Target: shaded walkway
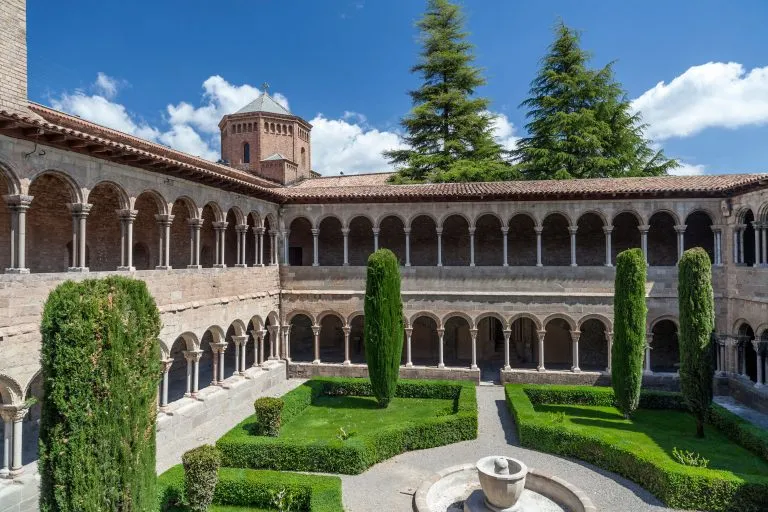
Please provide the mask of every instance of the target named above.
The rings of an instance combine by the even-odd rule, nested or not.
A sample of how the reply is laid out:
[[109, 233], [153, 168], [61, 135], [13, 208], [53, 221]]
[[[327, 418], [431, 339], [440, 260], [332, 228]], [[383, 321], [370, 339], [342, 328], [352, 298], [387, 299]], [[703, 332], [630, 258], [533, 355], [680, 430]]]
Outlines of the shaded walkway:
[[633, 512], [669, 510], [649, 493], [634, 483], [616, 475], [587, 464], [519, 447], [514, 423], [506, 407], [502, 386], [478, 386], [477, 390], [479, 417], [479, 434], [478, 439], [436, 448], [406, 453], [379, 464], [360, 475], [342, 476], [345, 512], [406, 511], [412, 510], [412, 497], [421, 481], [437, 470], [464, 463], [472, 463], [484, 456], [502, 454], [521, 459], [530, 467], [542, 469], [564, 478], [585, 491], [599, 510]]
[[763, 413], [752, 408], [738, 401], [734, 398], [730, 396], [715, 396], [713, 401], [724, 408], [757, 426], [762, 428], [768, 430], [768, 414]]

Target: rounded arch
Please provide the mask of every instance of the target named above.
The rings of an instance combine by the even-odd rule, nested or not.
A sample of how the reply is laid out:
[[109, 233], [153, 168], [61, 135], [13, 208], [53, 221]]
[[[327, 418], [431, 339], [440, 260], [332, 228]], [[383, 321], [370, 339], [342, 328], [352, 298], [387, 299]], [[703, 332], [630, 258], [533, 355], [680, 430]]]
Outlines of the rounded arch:
[[578, 330], [581, 330], [582, 325], [586, 322], [590, 320], [596, 320], [602, 323], [606, 330], [606, 331], [611, 332], [613, 331], [612, 321], [607, 317], [601, 314], [595, 314], [588, 314], [583, 316], [578, 320], [577, 327]]
[[332, 310], [325, 310], [316, 315], [314, 321], [317, 326], [323, 321], [323, 319], [329, 316], [334, 316], [338, 318], [344, 325], [345, 323], [345, 319], [344, 315], [336, 311]]
[[178, 336], [176, 339], [181, 338], [185, 341], [186, 350], [192, 351], [200, 349], [200, 342], [197, 336], [193, 332], [187, 331]]
[[739, 317], [733, 324], [733, 333], [736, 334], [740, 334], [740, 332], [745, 325], [751, 328], [751, 323], [746, 319], [742, 317]]
[[276, 217], [274, 213], [270, 212], [262, 216], [262, 226], [260, 227], [265, 227], [269, 226], [269, 230], [277, 230], [277, 222]]
[[669, 317], [657, 319], [649, 332], [651, 336], [651, 344], [650, 366], [652, 371], [659, 372], [673, 373], [679, 370], [680, 361], [679, 340], [678, 338], [679, 328], [678, 324]]
[[467, 321], [468, 325], [469, 325], [470, 329], [474, 329], [476, 325], [474, 321], [471, 316], [465, 313], [457, 311], [454, 311], [443, 316], [442, 322], [438, 325], [445, 325], [452, 318], [461, 318]]
[[494, 211], [486, 210], [476, 215], [473, 221], [472, 226], [477, 226], [478, 221], [484, 217], [487, 216], [495, 217], [499, 222], [502, 228], [508, 226], [502, 215]]
[[606, 213], [600, 209], [589, 209], [584, 211], [579, 214], [576, 220], [576, 224], [578, 225], [579, 221], [586, 216], [590, 215], [594, 215], [598, 217], [601, 221], [603, 226], [607, 226], [609, 224], [608, 219]]
[[539, 331], [543, 330], [543, 325], [544, 325], [539, 317], [531, 313], [522, 312], [514, 315], [510, 318], [509, 324], [510, 326], [518, 320], [526, 318], [532, 321], [535, 326], [536, 330]]
[[13, 195], [22, 193], [21, 183], [17, 174], [10, 165], [6, 164], [2, 161], [0, 161], [0, 174], [5, 180], [7, 184], [7, 190], [4, 191], [0, 191], [0, 194], [9, 194]]
[[17, 405], [22, 403], [24, 399], [24, 393], [23, 393], [20, 385], [12, 378], [4, 374], [0, 374], [0, 398], [3, 404]]
[[25, 402], [35, 397], [35, 392], [34, 388], [36, 384], [41, 384], [42, 378], [42, 367], [36, 371], [28, 381], [24, 388], [23, 401]]
[[576, 225], [570, 215], [566, 212], [562, 210], [553, 210], [546, 212], [542, 220], [542, 225], [547, 222], [547, 220], [554, 216], [559, 216], [563, 217], [566, 221], [568, 226], [574, 226]]
[[543, 323], [545, 329], [547, 325], [554, 320], [562, 320], [567, 323], [571, 331], [575, 331], [579, 329], [577, 329], [577, 325], [573, 318], [566, 314], [562, 313], [555, 313], [546, 317]]
[[361, 218], [368, 221], [372, 227], [377, 225], [377, 219], [369, 214], [364, 212], [356, 212], [348, 215], [343, 224], [346, 228], [347, 227], [351, 228], [352, 223], [357, 219]]
[[301, 215], [293, 218], [288, 225], [289, 232], [288, 236], [289, 252], [289, 263], [293, 266], [309, 266], [314, 264], [314, 241], [312, 232], [315, 228], [308, 217]]
[[445, 227], [445, 222], [450, 218], [454, 216], [460, 217], [464, 219], [469, 227], [474, 227], [474, 219], [460, 211], [453, 210], [446, 213], [439, 217], [439, 220], [437, 226], [444, 229]]
[[298, 222], [306, 222], [312, 230], [316, 227], [312, 220], [309, 216], [302, 214], [297, 214], [285, 220], [287, 226], [289, 230], [293, 230], [294, 224]]
[[537, 217], [533, 212], [526, 210], [519, 210], [514, 212], [510, 215], [506, 225], [511, 226], [511, 220], [517, 217], [522, 217], [526, 218], [531, 221], [534, 226], [539, 226], [542, 224]]
[[576, 242], [575, 253], [576, 251], [576, 263], [581, 266], [601, 266], [607, 263], [605, 254], [606, 240], [605, 228], [606, 226], [606, 219], [603, 213], [599, 210], [589, 210], [581, 214], [577, 219]]
[[[293, 318], [298, 315], [303, 315], [308, 317], [311, 321], [313, 325], [317, 325], [317, 321], [315, 315], [306, 310], [302, 309], [296, 309], [288, 313], [285, 318], [285, 323], [290, 324]], [[276, 317], [273, 319], [269, 314], [267, 319], [270, 323], [270, 325], [278, 325]], [[270, 313], [271, 316], [275, 313]]]
[[303, 362], [311, 362], [315, 359], [313, 338], [314, 338], [313, 329], [317, 327], [313, 318], [306, 313], [296, 311], [287, 323], [290, 326], [288, 338], [290, 350], [290, 356], [292, 361]]
[[29, 190], [38, 179], [49, 176], [57, 179], [61, 181], [66, 185], [66, 189], [69, 194], [72, 203], [80, 203], [85, 202], [83, 198], [81, 186], [77, 182], [75, 178], [64, 172], [53, 169], [46, 169], [35, 173], [30, 179]]
[[673, 210], [665, 208], [660, 208], [651, 212], [649, 216], [649, 220], [654, 216], [658, 214], [666, 214], [671, 217], [675, 224], [680, 224], [680, 218], [678, 214]]
[[442, 328], [442, 323], [440, 318], [435, 314], [431, 312], [427, 311], [421, 311], [411, 315], [408, 322], [408, 326], [413, 326], [415, 321], [420, 317], [426, 317], [434, 321], [438, 329]]
[[392, 251], [397, 258], [400, 265], [406, 263], [405, 224], [402, 216], [398, 214], [390, 214], [379, 218], [378, 225], [379, 233], [378, 237], [379, 243], [379, 248], [386, 248]]
[[700, 214], [706, 216], [710, 222], [710, 223], [714, 224], [715, 219], [717, 218], [709, 209], [704, 207], [697, 206], [686, 212], [684, 217], [686, 220], [686, 225], [690, 217], [695, 214]]
[[757, 214], [756, 218], [761, 222], [768, 222], [768, 202], [764, 202], [757, 210]]
[[754, 332], [758, 338], [764, 338], [768, 337], [768, 322], [764, 322], [757, 327]]
[[332, 218], [336, 220], [340, 224], [342, 228], [347, 226], [346, 225], [343, 218], [333, 212], [327, 212], [322, 214], [316, 218], [313, 227], [319, 228], [322, 222], [327, 219]]
[[154, 189], [145, 189], [133, 199], [134, 206], [141, 196], [145, 196], [149, 197], [155, 204], [160, 215], [165, 215], [169, 213], [169, 203], [165, 199], [161, 193]]
[[266, 318], [265, 323], [268, 322], [272, 326], [279, 325], [279, 316], [277, 312], [276, 311], [273, 311], [269, 312]]
[[384, 220], [389, 217], [393, 217], [397, 218], [401, 222], [403, 226], [407, 226], [406, 222], [407, 220], [405, 216], [399, 213], [393, 212], [388, 212], [380, 215], [376, 220], [374, 227], [381, 228], [381, 225]]
[[260, 330], [264, 328], [264, 322], [260, 315], [253, 315], [249, 321], [249, 325], [252, 325], [254, 330]]
[[737, 210], [736, 215], [737, 223], [741, 224], [745, 224], [747, 221], [747, 216], [751, 214], [754, 215], [754, 211], [756, 211], [756, 209], [749, 205], [743, 205]]
[[572, 261], [571, 248], [571, 236], [569, 231], [573, 227], [573, 223], [568, 215], [559, 211], [548, 212], [543, 220], [541, 228], [541, 261], [544, 266], [566, 266], [571, 265]]
[[643, 225], [645, 221], [644, 217], [636, 210], [630, 208], [626, 208], [616, 212], [615, 213], [612, 218], [612, 224], [615, 224], [616, 219], [620, 216], [624, 214], [630, 215], [636, 220], [638, 225]]
[[337, 216], [333, 214], [326, 214], [317, 220], [318, 236], [318, 257], [319, 265], [324, 266], [341, 266], [344, 262], [344, 238], [343, 233], [344, 227], [341, 219]]
[[250, 210], [247, 215], [247, 217], [251, 219], [253, 226], [257, 227], [261, 227], [262, 223], [262, 215], [260, 211], [256, 210]]
[[227, 210], [227, 214], [232, 213], [234, 217], [235, 223], [237, 225], [242, 225], [246, 223], [245, 216], [242, 211], [237, 205], [233, 205]]
[[350, 218], [347, 226], [349, 230], [348, 237], [348, 259], [349, 265], [356, 266], [363, 266], [367, 264], [367, 259], [374, 249], [374, 236], [373, 231], [374, 221], [372, 217], [366, 214], [356, 214]]
[[678, 251], [677, 234], [674, 227], [680, 224], [677, 215], [669, 210], [662, 209], [654, 212], [649, 218], [649, 229], [647, 237], [648, 264], [652, 266], [675, 266], [678, 261]]
[[188, 196], [183, 195], [176, 198], [172, 204], [171, 209], [178, 204], [182, 205], [186, 210], [189, 219], [194, 219], [199, 218], [199, 211], [197, 206], [194, 200]]
[[497, 312], [486, 312], [478, 315], [474, 320], [474, 325], [479, 327], [481, 320], [488, 318], [494, 318], [498, 319], [505, 330], [509, 329], [509, 325], [503, 315]]
[[439, 226], [440, 219], [432, 213], [426, 212], [418, 212], [411, 215], [407, 220], [406, 228], [413, 228], [413, 222], [420, 217], [428, 217], [434, 222], [435, 226]]
[[223, 211], [219, 204], [215, 201], [209, 201], [204, 204], [202, 209], [209, 208], [213, 215], [213, 222], [224, 222], [225, 218]]
[[503, 231], [506, 227], [506, 225], [500, 216], [493, 212], [487, 212], [476, 216], [475, 221], [475, 264], [478, 266], [501, 266], [508, 262], [504, 261], [503, 247]]
[[225, 338], [225, 332], [219, 325], [214, 325], [207, 328], [205, 332], [210, 332], [214, 343], [220, 343], [224, 342]]
[[358, 317], [364, 317], [364, 311], [360, 310], [357, 310], [347, 316], [346, 321], [346, 325], [351, 325], [353, 320]]
[[673, 315], [663, 315], [656, 317], [648, 323], [647, 330], [649, 332], [655, 328], [657, 324], [663, 321], [670, 321], [674, 324], [677, 329], [679, 329], [679, 321], [677, 317]]
[[242, 336], [246, 334], [246, 326], [244, 321], [239, 319], [235, 319], [235, 320], [231, 322], [230, 326], [234, 329], [236, 336]]
[[438, 257], [437, 240], [437, 224], [433, 215], [429, 214], [418, 214], [409, 218], [410, 232], [410, 264], [413, 266], [436, 266]]
[[88, 191], [85, 201], [86, 203], [91, 202], [91, 195], [94, 190], [99, 187], [109, 187], [117, 196], [120, 209], [130, 209], [130, 200], [128, 195], [124, 188], [116, 182], [109, 180], [102, 180], [93, 185]]

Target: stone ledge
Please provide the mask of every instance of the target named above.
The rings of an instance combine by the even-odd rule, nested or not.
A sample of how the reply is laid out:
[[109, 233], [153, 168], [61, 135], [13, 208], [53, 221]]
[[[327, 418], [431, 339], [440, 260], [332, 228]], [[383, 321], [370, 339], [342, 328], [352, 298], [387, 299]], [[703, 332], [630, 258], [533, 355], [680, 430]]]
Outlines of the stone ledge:
[[[291, 362], [288, 366], [288, 378], [336, 377], [345, 377], [368, 378], [368, 369], [366, 365], [362, 364], [343, 365], [339, 363], [322, 363], [318, 364], [298, 362]], [[418, 366], [409, 367], [401, 366], [399, 372], [400, 378], [409, 379], [454, 380], [469, 380], [479, 384], [480, 378], [480, 370], [471, 370], [467, 368], [442, 368]]]

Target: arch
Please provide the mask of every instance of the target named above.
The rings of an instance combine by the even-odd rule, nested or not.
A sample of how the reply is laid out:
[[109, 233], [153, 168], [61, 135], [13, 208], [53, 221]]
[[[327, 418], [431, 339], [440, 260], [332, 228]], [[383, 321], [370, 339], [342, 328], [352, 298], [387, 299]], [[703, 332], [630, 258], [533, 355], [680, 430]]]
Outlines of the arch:
[[579, 330], [580, 331], [578, 348], [580, 369], [590, 371], [607, 371], [610, 356], [607, 336], [609, 330], [604, 320], [597, 315], [592, 315], [591, 318], [585, 318], [580, 321]]
[[169, 263], [172, 268], [185, 268], [193, 263], [190, 256], [190, 249], [193, 249], [192, 242], [190, 239], [190, 220], [197, 217], [197, 212], [194, 205], [189, 198], [183, 197], [173, 202], [171, 206], [171, 214], [173, 218], [171, 222], [170, 230], [169, 251]]
[[17, 174], [10, 165], [9, 165], [0, 160], [0, 176], [7, 185], [6, 190], [0, 192], [2, 194], [16, 195], [22, 193], [21, 183]]
[[412, 266], [435, 266], [437, 263], [437, 224], [433, 216], [429, 214], [419, 214], [409, 219], [410, 233], [410, 262]]
[[422, 312], [412, 316], [409, 324], [411, 329], [411, 339], [412, 361], [415, 365], [424, 366], [438, 366], [439, 360], [439, 338], [438, 331], [441, 327], [436, 315], [426, 312]]
[[[63, 182], [70, 198], [70, 202], [75, 203], [81, 203], [85, 202], [82, 193], [82, 188], [77, 182], [75, 178], [64, 172], [53, 169], [46, 169], [35, 173], [30, 179], [29, 191], [31, 191], [33, 184], [40, 179], [46, 177], [53, 177]], [[31, 192], [28, 194], [33, 195]]]
[[[757, 218], [761, 222], [768, 222], [768, 202], [764, 202], [757, 210]], [[712, 218], [716, 218], [713, 215]]]
[[564, 211], [560, 210], [554, 210], [546, 212], [542, 221], [542, 226], [549, 218], [559, 216], [565, 219], [568, 226], [572, 226], [575, 225], [570, 215]]
[[219, 204], [215, 201], [207, 201], [203, 207], [204, 209], [209, 208], [213, 215], [212, 222], [222, 222], [225, 220], [223, 211]]
[[344, 324], [346, 318], [342, 314], [336, 311], [332, 310], [325, 310], [317, 315], [315, 321], [318, 326], [321, 323], [323, 319], [329, 316], [335, 316]]
[[544, 366], [549, 369], [572, 369], [574, 365], [572, 345], [572, 333], [575, 329], [573, 323], [569, 322], [569, 318], [567, 315], [558, 314], [549, 316], [545, 322], [544, 349]]
[[507, 328], [501, 315], [494, 313], [486, 313], [481, 316], [480, 320], [476, 321], [476, 341], [477, 363], [481, 371], [481, 375], [488, 375], [492, 380], [494, 377], [490, 375], [497, 375], [504, 362], [505, 332]]
[[25, 402], [31, 399], [36, 399], [34, 403], [30, 406], [22, 422], [22, 437], [23, 441], [22, 460], [22, 464], [25, 465], [34, 462], [39, 458], [38, 447], [39, 431], [42, 412], [42, 406], [45, 398], [44, 393], [44, 385], [42, 371], [38, 370], [26, 386], [25, 391]]
[[598, 211], [589, 211], [582, 214], [577, 221], [576, 248], [576, 261], [579, 266], [603, 266], [606, 262], [605, 251], [606, 243], [605, 239], [606, 235], [604, 229], [606, 225], [604, 215]]
[[312, 231], [313, 226], [309, 218], [302, 216], [297, 216], [289, 223], [289, 264], [293, 266], [309, 266], [313, 264], [314, 250], [314, 243]]
[[656, 325], [660, 322], [665, 321], [671, 321], [679, 330], [679, 321], [677, 317], [673, 315], [663, 315], [656, 317], [648, 323], [647, 330], [649, 332], [653, 330]]
[[118, 211], [127, 209], [129, 201], [127, 195], [121, 187], [110, 181], [101, 181], [88, 192], [88, 200], [92, 206], [87, 220], [86, 241], [89, 257], [88, 265], [91, 271], [115, 271], [121, 264], [125, 265], [124, 258], [120, 250], [122, 244], [121, 235], [121, 222]]
[[466, 222], [468, 227], [474, 227], [473, 220], [470, 216], [459, 211], [450, 211], [438, 217], [438, 226], [445, 229], [445, 223], [450, 217], [456, 216], [462, 218]]
[[768, 337], [768, 323], [764, 322], [757, 327], [754, 332], [755, 332], [757, 336], [761, 339]]
[[[72, 265], [71, 248], [73, 238], [72, 225], [72, 213], [67, 204], [82, 202], [75, 184], [68, 175], [53, 171], [45, 171], [36, 175], [29, 185], [28, 192], [33, 198], [27, 213], [27, 242], [26, 247], [27, 265], [31, 272], [64, 272]], [[33, 226], [44, 226], [46, 229], [34, 229]], [[86, 256], [89, 251], [86, 245]]]
[[605, 212], [599, 209], [589, 209], [580, 213], [576, 221], [576, 225], [583, 217], [591, 215], [597, 216], [600, 220], [603, 226], [608, 225], [608, 218]]
[[251, 219], [251, 221], [249, 221], [249, 225], [252, 221], [254, 227], [262, 227], [262, 217], [261, 213], [257, 210], [252, 210], [248, 213], [247, 217]]
[[752, 266], [757, 263], [755, 256], [755, 252], [756, 246], [755, 241], [755, 228], [754, 224], [756, 220], [754, 213], [752, 209], [746, 209], [743, 214], [742, 221], [739, 223], [745, 226], [740, 237], [742, 246], [741, 250], [742, 258], [743, 258], [741, 263], [748, 266]]
[[245, 216], [242, 211], [239, 207], [235, 205], [230, 207], [227, 212], [228, 217], [230, 213], [233, 215], [235, 224], [240, 225], [245, 224]]
[[569, 229], [572, 225], [569, 217], [565, 214], [557, 211], [548, 213], [545, 217], [542, 224], [541, 245], [542, 243], [542, 262], [544, 266], [567, 266], [571, 264], [571, 242]]
[[20, 405], [24, 400], [24, 393], [23, 393], [20, 385], [12, 378], [4, 374], [0, 374], [0, 399], [3, 404]]
[[684, 249], [689, 249], [695, 247], [701, 247], [706, 251], [710, 258], [710, 262], [714, 263], [714, 238], [712, 230], [713, 223], [713, 219], [707, 211], [698, 209], [688, 214], [686, 218], [686, 228], [684, 234]]
[[230, 327], [235, 329], [235, 335], [240, 336], [244, 336], [246, 333], [246, 327], [244, 321], [239, 319], [236, 319], [231, 322]]
[[408, 221], [406, 225], [408, 227], [413, 228], [413, 222], [420, 217], [426, 217], [430, 219], [434, 223], [436, 227], [440, 225], [439, 222], [439, 218], [433, 214], [428, 212], [418, 212], [413, 214], [407, 219]]
[[331, 212], [327, 212], [322, 214], [316, 218], [313, 227], [320, 228], [322, 222], [328, 219], [334, 219], [338, 222], [341, 227], [345, 227], [343, 220], [335, 213]]
[[263, 329], [264, 325], [264, 321], [262, 320], [261, 316], [257, 314], [252, 316], [249, 322], [249, 325], [252, 325], [254, 330], [259, 330]]
[[43, 377], [42, 368], [37, 370], [29, 380], [26, 385], [24, 389], [23, 400], [25, 402], [38, 395], [41, 393], [42, 389], [34, 390], [36, 383], [42, 385], [42, 379]]
[[279, 316], [277, 312], [276, 311], [273, 311], [269, 312], [266, 318], [266, 322], [269, 322], [271, 326], [272, 325], [279, 325]]
[[466, 266], [470, 264], [470, 235], [469, 233], [472, 228], [471, 220], [466, 215], [459, 213], [446, 214], [441, 220], [442, 234], [442, 257], [444, 266]]
[[642, 223], [642, 218], [638, 213], [633, 210], [626, 210], [619, 213], [613, 218], [612, 225], [613, 227], [611, 235], [611, 261], [614, 265], [618, 254], [630, 248], [641, 248], [641, 234], [639, 228]]
[[320, 265], [327, 266], [339, 266], [343, 265], [344, 259], [344, 249], [343, 226], [342, 221], [336, 216], [328, 213], [319, 220], [317, 225], [319, 230], [318, 235], [318, 260]]
[[356, 266], [362, 266], [366, 265], [369, 255], [373, 253], [374, 247], [374, 239], [373, 230], [374, 222], [368, 215], [356, 214], [349, 222], [348, 227], [349, 231], [348, 238], [348, 257], [349, 265]]
[[130, 209], [130, 200], [128, 194], [122, 186], [115, 182], [108, 180], [102, 180], [97, 183], [89, 190], [84, 202], [89, 203], [91, 202], [91, 195], [96, 188], [103, 187], [108, 187], [118, 196], [118, 209]]
[[658, 210], [652, 214], [649, 220], [648, 245], [648, 263], [652, 266], [672, 266], [676, 265], [678, 260], [677, 235], [674, 226], [678, 224], [677, 217], [674, 213], [667, 210]]
[[673, 210], [665, 208], [659, 208], [661, 209], [654, 210], [649, 217], [649, 221], [654, 215], [661, 214], [665, 214], [670, 216], [674, 224], [680, 224], [680, 219], [677, 213]]
[[159, 264], [159, 257], [160, 247], [158, 243], [160, 232], [157, 216], [165, 214], [166, 203], [158, 193], [152, 190], [142, 192], [135, 198], [134, 207], [138, 212], [134, 221], [133, 232], [134, 244], [132, 248], [134, 265], [137, 270], [146, 270], [153, 269]]
[[538, 225], [536, 219], [532, 214], [525, 212], [521, 212], [512, 216], [509, 220], [508, 224], [509, 228], [508, 235], [508, 246], [515, 249], [508, 251], [508, 264], [512, 266], [536, 266], [537, 258], [536, 234], [535, 229]]
[[188, 196], [184, 195], [178, 197], [173, 201], [172, 206], [172, 212], [176, 205], [180, 205], [184, 207], [188, 216], [188, 218], [193, 219], [199, 218], [199, 211], [197, 206], [194, 200]]
[[196, 350], [196, 343], [188, 336], [192, 333], [184, 333], [176, 338], [168, 349], [166, 349], [163, 358], [172, 361], [168, 374], [168, 402], [171, 403], [184, 397], [187, 390], [186, 383], [187, 363], [183, 352]]
[[601, 314], [594, 313], [592, 314], [588, 314], [583, 316], [578, 320], [577, 327], [578, 330], [581, 330], [582, 325], [586, 322], [590, 320], [596, 320], [603, 324], [606, 330], [610, 332], [613, 331], [613, 327], [612, 322], [609, 318]]
[[135, 197], [134, 202], [134, 208], [138, 200], [143, 196], [145, 196], [154, 202], [160, 215], [165, 215], [169, 213], [169, 204], [160, 192], [154, 189], [145, 189], [139, 194]]
[[540, 334], [542, 330], [541, 323], [537, 317], [528, 313], [519, 313], [513, 317], [510, 323], [510, 365], [515, 368], [533, 368], [542, 367], [539, 361], [539, 346], [542, 340]]
[[353, 320], [357, 317], [360, 316], [364, 316], [364, 311], [360, 310], [357, 310], [347, 316], [346, 321], [346, 325], [350, 325], [352, 321]]
[[642, 225], [644, 222], [644, 218], [640, 213], [633, 209], [629, 208], [626, 208], [616, 212], [613, 217], [612, 224], [615, 224], [617, 218], [625, 214], [633, 217], [637, 224], [638, 225]]
[[465, 313], [457, 311], [454, 311], [443, 316], [442, 323], [444, 325], [452, 318], [459, 318], [464, 319], [467, 323], [470, 329], [475, 328], [475, 324], [471, 316]]
[[404, 221], [402, 216], [398, 214], [391, 214], [381, 218], [378, 224], [379, 228], [379, 248], [386, 248], [391, 250], [398, 259], [401, 266], [405, 261], [405, 240]]
[[365, 320], [364, 315], [358, 315], [351, 318], [349, 325], [350, 331], [349, 337], [350, 353], [350, 362], [356, 364], [366, 364], [364, 333]]
[[438, 329], [442, 328], [442, 323], [440, 318], [435, 314], [431, 312], [425, 311], [421, 311], [411, 315], [409, 321], [409, 325], [413, 326], [414, 322], [420, 317], [427, 317], [434, 321]]
[[[288, 313], [285, 318], [285, 323], [290, 324], [293, 318], [298, 315], [303, 315], [308, 317], [313, 325], [317, 324], [316, 318], [313, 314], [306, 310], [302, 309], [296, 309]], [[276, 318], [274, 318], [274, 323], [270, 323], [273, 325], [277, 325]], [[274, 313], [270, 313], [271, 316]]]
[[314, 359], [314, 339], [313, 328], [315, 325], [312, 317], [300, 312], [294, 312], [288, 322], [290, 326], [289, 337], [291, 360], [299, 362], [312, 362]]
[[675, 372], [679, 370], [680, 358], [678, 335], [678, 325], [669, 318], [664, 318], [654, 322], [651, 332], [652, 337], [651, 346], [651, 370], [655, 372]]
[[474, 328], [470, 317], [464, 314], [458, 313], [448, 315], [444, 318], [443, 327], [444, 331], [443, 338], [444, 362], [447, 367], [465, 367], [470, 366], [472, 357], [472, 350], [471, 332]]
[[475, 262], [477, 266], [502, 266], [504, 263], [503, 246], [503, 236], [502, 229], [505, 225], [502, 219], [495, 213], [490, 212], [479, 215], [475, 218]]
[[543, 325], [541, 319], [537, 316], [531, 313], [523, 312], [516, 314], [512, 316], [509, 322], [510, 326], [520, 319], [524, 319], [526, 318], [532, 321], [537, 331], [543, 330]]
[[475, 215], [472, 225], [477, 226], [480, 219], [486, 216], [495, 217], [498, 221], [501, 227], [506, 226], [505, 221], [501, 214], [490, 210], [487, 210]]
[[563, 313], [555, 313], [546, 317], [543, 322], [544, 328], [551, 322], [555, 320], [562, 320], [568, 324], [570, 330], [573, 331], [577, 330], [577, 325], [575, 321], [568, 315]]
[[478, 315], [474, 320], [474, 325], [479, 326], [481, 321], [487, 318], [494, 318], [498, 319], [505, 330], [509, 328], [509, 324], [502, 314], [495, 312], [486, 312]]
[[520, 210], [512, 213], [509, 217], [509, 222], [506, 224], [511, 226], [511, 220], [517, 217], [523, 217], [531, 221], [532, 225], [537, 226], [541, 224], [539, 220], [536, 215], [532, 212], [525, 210]]
[[403, 226], [406, 226], [406, 217], [399, 213], [389, 212], [390, 213], [385, 213], [379, 216], [376, 220], [375, 226], [380, 228], [383, 221], [390, 217], [394, 217], [400, 220]]
[[319, 321], [320, 330], [319, 333], [319, 345], [320, 359], [322, 362], [341, 363], [345, 361], [344, 339], [345, 337], [343, 329], [345, 325], [343, 318], [334, 313], [330, 313], [323, 316]]
[[220, 343], [224, 342], [225, 338], [225, 332], [219, 325], [214, 325], [207, 328], [205, 332], [210, 332], [212, 336], [215, 343]]

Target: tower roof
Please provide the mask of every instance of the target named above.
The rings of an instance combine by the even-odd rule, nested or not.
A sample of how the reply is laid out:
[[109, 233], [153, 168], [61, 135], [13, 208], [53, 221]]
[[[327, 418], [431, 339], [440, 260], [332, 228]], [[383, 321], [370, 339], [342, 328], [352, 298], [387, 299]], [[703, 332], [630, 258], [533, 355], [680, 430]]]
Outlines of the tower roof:
[[293, 115], [290, 111], [275, 101], [268, 93], [264, 92], [256, 99], [236, 112], [236, 114], [261, 112], [266, 113], [286, 115]]

